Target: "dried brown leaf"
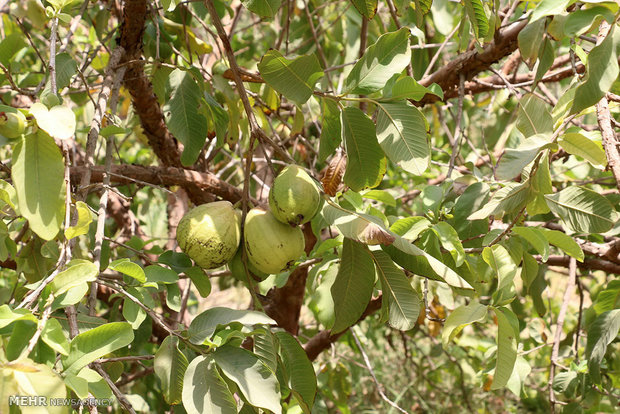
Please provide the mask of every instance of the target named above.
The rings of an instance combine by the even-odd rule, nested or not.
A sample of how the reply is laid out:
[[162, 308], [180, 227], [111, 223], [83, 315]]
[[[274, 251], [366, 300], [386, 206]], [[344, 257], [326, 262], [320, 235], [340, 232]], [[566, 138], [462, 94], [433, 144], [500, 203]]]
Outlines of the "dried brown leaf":
[[330, 161], [325, 171], [321, 181], [325, 192], [332, 197], [336, 195], [341, 186], [342, 179], [346, 169], [347, 159], [346, 155], [342, 149], [338, 148], [335, 155]]

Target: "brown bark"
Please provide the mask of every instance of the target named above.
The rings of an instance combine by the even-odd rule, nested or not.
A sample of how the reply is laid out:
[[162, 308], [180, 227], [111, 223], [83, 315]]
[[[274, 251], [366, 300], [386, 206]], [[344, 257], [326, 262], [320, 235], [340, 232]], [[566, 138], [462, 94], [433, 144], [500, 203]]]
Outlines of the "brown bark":
[[[200, 194], [201, 199], [207, 201], [213, 201], [214, 195], [234, 203], [241, 199], [241, 190], [221, 180], [210, 172], [202, 172], [172, 167], [162, 167], [131, 165], [114, 165], [111, 169], [111, 182], [119, 184], [147, 184], [163, 186], [180, 186], [195, 194]], [[102, 182], [104, 166], [95, 166], [92, 170], [91, 182]], [[71, 167], [71, 175], [81, 175], [84, 171], [84, 166]]]
[[[332, 335], [330, 330], [322, 330], [314, 336], [305, 344], [304, 349], [309, 359], [313, 361], [317, 358], [320, 353], [329, 348], [331, 344], [337, 341], [347, 330], [337, 333]], [[364, 319], [381, 308], [382, 302], [382, 296], [380, 296], [372, 300], [371, 300], [358, 322]]]
[[[470, 80], [479, 73], [488, 69], [493, 64], [512, 53], [518, 47], [517, 40], [518, 34], [527, 24], [527, 20], [523, 20], [515, 23], [498, 32], [493, 41], [483, 47], [482, 51], [473, 49], [459, 55], [438, 70], [421, 80], [419, 83], [426, 87], [436, 82], [443, 90], [445, 95], [456, 94], [461, 74], [464, 75], [466, 80]], [[423, 104], [435, 102], [439, 99], [433, 95], [426, 95], [421, 102]]]
[[142, 40], [147, 12], [147, 0], [126, 0], [123, 12], [123, 22], [120, 29], [120, 45], [124, 48], [126, 53], [121, 63], [127, 65], [124, 81], [124, 85], [131, 94], [133, 106], [141, 121], [142, 127], [150, 145], [158, 157], [165, 165], [180, 166], [180, 156], [176, 139], [171, 135], [166, 126], [163, 113], [155, 96], [152, 85], [144, 73], [142, 54]]

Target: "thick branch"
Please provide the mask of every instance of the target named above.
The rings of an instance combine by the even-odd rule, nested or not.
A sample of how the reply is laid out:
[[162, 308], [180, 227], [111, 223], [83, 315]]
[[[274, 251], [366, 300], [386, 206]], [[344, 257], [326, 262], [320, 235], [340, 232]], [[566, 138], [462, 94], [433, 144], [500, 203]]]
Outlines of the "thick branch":
[[[620, 265], [603, 259], [593, 258], [585, 258], [583, 262], [577, 262], [577, 267], [590, 270], [601, 270], [610, 273], [620, 274]], [[557, 255], [553, 255], [548, 258], [546, 265], [554, 266], [569, 267], [570, 257]], [[537, 254], [535, 258], [539, 261], [543, 260]]]
[[[517, 47], [517, 37], [519, 33], [526, 25], [528, 21], [524, 20], [515, 23], [500, 31], [492, 42], [484, 46], [482, 52], [475, 49], [466, 52], [458, 56], [453, 60], [425, 78], [420, 81], [420, 84], [427, 86], [436, 83], [443, 88], [444, 94], [457, 93], [460, 75], [463, 74], [467, 81], [471, 79], [477, 74], [489, 68], [492, 64], [497, 62], [504, 57], [512, 53]], [[433, 95], [427, 95], [422, 101], [422, 103], [430, 103], [436, 101], [437, 97]]]
[[[208, 195], [213, 194], [225, 200], [236, 202], [241, 199], [241, 190], [221, 180], [213, 174], [208, 172], [201, 172], [179, 168], [171, 167], [162, 167], [131, 165], [113, 165], [111, 168], [111, 183], [126, 184], [133, 183], [164, 186], [172, 186], [174, 185], [183, 187], [194, 192], [203, 192], [203, 199]], [[91, 182], [102, 182], [104, 170], [104, 166], [94, 166], [91, 172]], [[85, 173], [85, 167], [79, 166], [71, 168], [71, 174], [79, 176]]]
[[[330, 347], [330, 345], [338, 340], [347, 330], [332, 335], [330, 330], [324, 330], [319, 332], [314, 336], [305, 344], [304, 349], [309, 359], [313, 361], [326, 349]], [[382, 296], [379, 296], [371, 301], [358, 321], [361, 321], [381, 308], [382, 302]]]
[[120, 31], [120, 44], [125, 50], [125, 55], [121, 62], [127, 64], [127, 69], [124, 79], [124, 84], [131, 94], [134, 108], [140, 119], [145, 135], [158, 158], [166, 165], [181, 166], [179, 152], [176, 140], [170, 133], [165, 123], [163, 114], [153, 90], [152, 85], [144, 73], [142, 55], [142, 40], [147, 12], [147, 0], [126, 0], [123, 12], [123, 21]]

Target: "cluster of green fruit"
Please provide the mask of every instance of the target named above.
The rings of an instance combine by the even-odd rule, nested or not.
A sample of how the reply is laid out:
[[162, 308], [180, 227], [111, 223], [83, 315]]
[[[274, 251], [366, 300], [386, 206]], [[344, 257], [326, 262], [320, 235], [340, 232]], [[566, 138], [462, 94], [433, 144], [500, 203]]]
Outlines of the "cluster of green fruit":
[[[318, 212], [322, 203], [321, 192], [316, 182], [301, 168], [293, 164], [284, 168], [274, 181], [269, 194], [269, 211], [254, 207], [247, 213], [244, 225], [244, 244], [250, 270], [256, 274], [276, 274], [289, 269], [304, 252], [305, 238], [299, 225], [309, 222]], [[241, 214], [229, 201], [218, 201], [197, 206], [190, 211], [180, 220], [176, 235], [180, 248], [201, 267], [205, 269], [214, 269], [230, 262], [234, 258], [240, 243], [240, 230]]]

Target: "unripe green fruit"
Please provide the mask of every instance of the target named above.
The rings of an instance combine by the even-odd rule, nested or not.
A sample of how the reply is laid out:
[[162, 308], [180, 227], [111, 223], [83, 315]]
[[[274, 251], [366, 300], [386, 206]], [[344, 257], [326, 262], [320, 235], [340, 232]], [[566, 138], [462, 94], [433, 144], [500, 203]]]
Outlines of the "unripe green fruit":
[[0, 134], [10, 139], [19, 137], [25, 130], [27, 122], [26, 117], [19, 111], [13, 108], [3, 106], [0, 110]]
[[270, 274], [275, 274], [286, 270], [304, 253], [305, 241], [304, 236], [300, 228], [281, 223], [275, 218], [271, 212], [255, 208], [248, 212], [245, 222], [244, 231], [245, 246], [249, 261], [257, 270]]
[[289, 165], [282, 170], [280, 174], [276, 177], [269, 193], [269, 205], [272, 213], [281, 223], [287, 223], [293, 226], [299, 225], [310, 221], [317, 213], [321, 207], [322, 201], [320, 189], [314, 180], [301, 168], [295, 165]]
[[227, 201], [218, 201], [198, 206], [188, 212], [179, 222], [176, 237], [180, 248], [201, 267], [205, 269], [211, 269], [219, 267], [229, 262], [233, 257], [238, 248], [240, 241], [240, 217], [235, 211], [231, 203]]

